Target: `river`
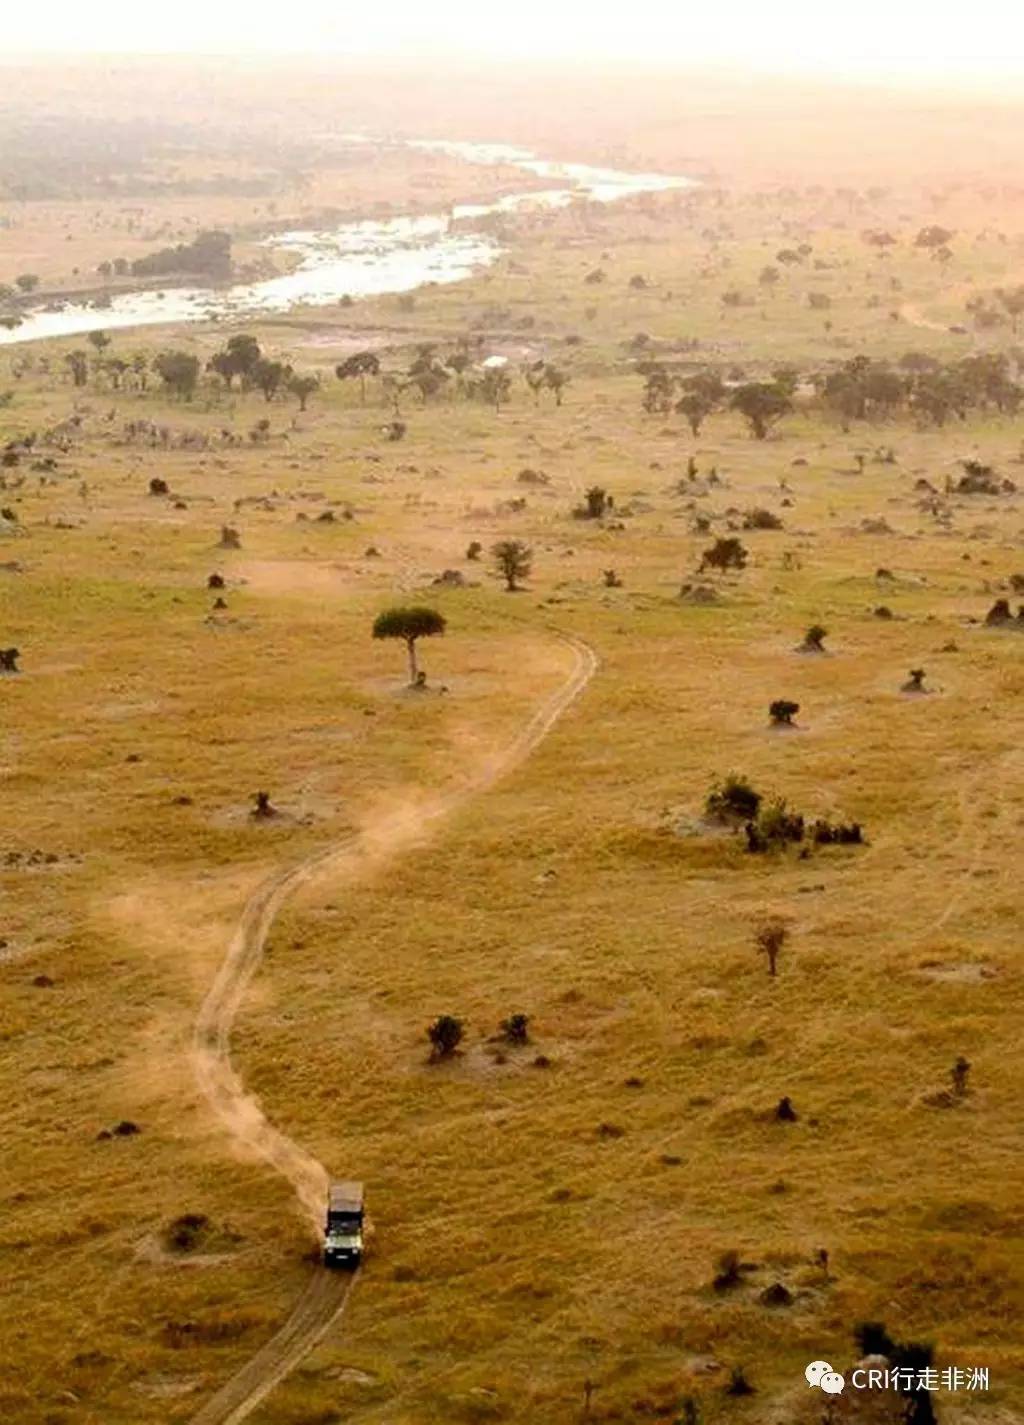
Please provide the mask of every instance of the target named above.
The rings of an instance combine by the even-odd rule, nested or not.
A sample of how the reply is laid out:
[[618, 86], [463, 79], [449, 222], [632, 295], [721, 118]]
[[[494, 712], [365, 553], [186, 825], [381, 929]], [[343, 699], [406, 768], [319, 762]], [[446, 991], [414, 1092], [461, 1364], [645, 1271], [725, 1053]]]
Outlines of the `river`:
[[[288, 274], [250, 284], [221, 287], [182, 287], [117, 294], [102, 309], [85, 303], [63, 302], [58, 310], [46, 310], [46, 303], [23, 310], [21, 323], [11, 331], [0, 327], [0, 346], [84, 333], [170, 323], [199, 322], [286, 311], [296, 307], [333, 305], [346, 296], [354, 298], [409, 291], [427, 283], [454, 283], [493, 263], [502, 252], [500, 245], [488, 235], [458, 228], [460, 223], [512, 211], [524, 206], [561, 207], [579, 199], [605, 203], [641, 193], [693, 187], [695, 181], [686, 177], [641, 173], [540, 159], [527, 150], [505, 145], [410, 139], [408, 147], [440, 152], [475, 163], [511, 165], [551, 183], [551, 187], [509, 194], [491, 204], [455, 204], [447, 213], [350, 222], [329, 231], [290, 231], [265, 239], [266, 245], [295, 255], [298, 264]], [[359, 135], [353, 141], [372, 142]]]

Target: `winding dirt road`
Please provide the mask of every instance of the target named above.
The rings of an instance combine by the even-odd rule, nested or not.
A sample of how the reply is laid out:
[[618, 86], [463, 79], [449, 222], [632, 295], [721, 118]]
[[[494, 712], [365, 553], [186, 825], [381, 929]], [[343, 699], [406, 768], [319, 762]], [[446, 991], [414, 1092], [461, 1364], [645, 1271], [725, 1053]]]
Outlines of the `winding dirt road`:
[[[288, 896], [329, 866], [337, 869], [375, 847], [394, 851], [411, 842], [432, 822], [446, 816], [471, 797], [487, 789], [525, 760], [585, 689], [599, 663], [593, 650], [580, 640], [560, 633], [556, 634], [573, 653], [573, 669], [563, 685], [540, 706], [513, 742], [468, 778], [416, 806], [390, 816], [367, 832], [355, 832], [303, 861], [272, 876], [260, 886], [247, 903], [215, 979], [201, 1005], [194, 1028], [192, 1058], [199, 1088], [235, 1142], [258, 1154], [291, 1184], [313, 1227], [320, 1228], [328, 1182], [327, 1169], [266, 1119], [257, 1101], [248, 1094], [231, 1061], [230, 1032], [261, 958], [275, 918]], [[343, 1311], [356, 1277], [317, 1268], [284, 1325], [192, 1418], [191, 1425], [234, 1425], [245, 1418], [324, 1336]]]

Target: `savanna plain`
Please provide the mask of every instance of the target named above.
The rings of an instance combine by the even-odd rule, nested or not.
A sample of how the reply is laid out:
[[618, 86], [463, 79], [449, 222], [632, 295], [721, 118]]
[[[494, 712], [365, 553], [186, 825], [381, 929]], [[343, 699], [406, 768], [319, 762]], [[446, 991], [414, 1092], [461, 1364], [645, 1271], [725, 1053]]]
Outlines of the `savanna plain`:
[[[503, 105], [468, 86], [445, 115], [403, 88], [401, 134], [524, 143], [543, 156], [696, 178], [695, 186], [480, 219], [499, 255], [462, 281], [277, 313], [107, 332], [104, 294], [133, 288], [131, 262], [180, 244], [158, 280], [194, 284], [188, 251], [203, 230], [228, 234], [236, 277], [286, 270], [267, 234], [372, 213], [432, 211], [530, 188], [529, 174], [382, 140], [326, 144], [325, 132], [383, 131], [372, 82], [296, 87], [286, 147], [270, 118], [258, 143], [210, 123], [179, 132], [167, 74], [150, 88], [168, 117], [132, 135], [134, 88], [23, 73], [11, 102], [35, 113], [48, 84], [76, 142], [2, 160], [0, 263], [9, 343], [0, 347], [0, 963], [0, 1281], [0, 1419], [32, 1425], [137, 1425], [191, 1421], [283, 1325], [320, 1267], [318, 1207], [259, 1148], [267, 1121], [330, 1176], [366, 1183], [367, 1259], [329, 1325], [243, 1414], [257, 1425], [621, 1422], [1021, 1421], [1020, 838], [1024, 807], [1024, 404], [1024, 192], [1013, 166], [1017, 108], [918, 100], [621, 83], [610, 109], [588, 78], [566, 129], [547, 80]], [[324, 852], [279, 902], [231, 1026], [231, 1061], [244, 1091], [225, 1120], [197, 1081], [196, 1019], [253, 895]], [[989, 1389], [827, 1400], [803, 1379], [815, 1358], [846, 1372], [879, 1341], [944, 1367], [988, 1367]], [[74, 293], [97, 300], [95, 335], [16, 340], [28, 307]], [[411, 685], [403, 637], [373, 637], [380, 614], [429, 609]], [[232, 76], [240, 112], [265, 78]]]

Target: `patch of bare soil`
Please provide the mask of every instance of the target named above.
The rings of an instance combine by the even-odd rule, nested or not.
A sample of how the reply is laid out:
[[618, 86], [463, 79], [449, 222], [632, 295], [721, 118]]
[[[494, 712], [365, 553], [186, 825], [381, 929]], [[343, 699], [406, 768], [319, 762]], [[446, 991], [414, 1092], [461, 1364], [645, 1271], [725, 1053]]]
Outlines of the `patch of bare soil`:
[[999, 973], [996, 968], [984, 962], [927, 961], [918, 967], [916, 973], [925, 978], [937, 983], [958, 984], [980, 984], [996, 979]]

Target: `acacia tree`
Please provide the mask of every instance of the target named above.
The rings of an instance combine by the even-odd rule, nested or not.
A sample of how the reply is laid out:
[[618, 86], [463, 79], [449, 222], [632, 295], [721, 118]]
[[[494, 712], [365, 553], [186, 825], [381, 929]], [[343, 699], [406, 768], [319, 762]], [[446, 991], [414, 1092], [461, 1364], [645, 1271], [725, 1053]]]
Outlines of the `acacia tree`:
[[1024, 286], [1019, 286], [1010, 289], [996, 288], [996, 295], [1010, 318], [1012, 331], [1015, 336], [1018, 331], [1019, 318], [1024, 314]]
[[298, 399], [300, 411], [305, 412], [309, 397], [319, 388], [319, 378], [312, 374], [292, 374], [287, 381], [287, 390]]
[[698, 391], [691, 391], [685, 393], [675, 404], [675, 412], [685, 417], [695, 438], [699, 437], [703, 422], [715, 409], [716, 402], [707, 395]]
[[684, 379], [682, 383], [682, 393], [674, 408], [677, 414], [681, 414], [687, 419], [694, 437], [699, 436], [701, 427], [705, 419], [718, 408], [725, 394], [725, 386], [719, 374], [711, 370], [704, 370]]
[[278, 391], [291, 377], [292, 371], [290, 366], [277, 361], [262, 358], [252, 367], [251, 380], [262, 392], [267, 403], [271, 402]]
[[65, 355], [64, 360], [70, 369], [75, 387], [82, 387], [86, 385], [88, 377], [88, 356], [84, 351], [77, 350]]
[[366, 376], [379, 376], [380, 364], [378, 357], [371, 351], [362, 351], [353, 354], [335, 367], [335, 376], [342, 381], [358, 378], [360, 383], [360, 402], [365, 403], [365, 392]]
[[406, 643], [409, 661], [410, 687], [419, 683], [419, 672], [416, 653], [416, 643], [419, 638], [444, 634], [447, 620], [437, 611], [424, 606], [396, 606], [381, 612], [374, 621], [372, 634], [375, 639], [401, 639]]
[[524, 378], [534, 396], [535, 403], [539, 404], [540, 396], [543, 390], [548, 389], [553, 392], [556, 406], [561, 406], [564, 388], [570, 379], [566, 374], [553, 365], [541, 359], [527, 365], [524, 371]]
[[262, 356], [261, 348], [257, 339], [250, 335], [242, 333], [230, 337], [224, 348], [215, 353], [208, 363], [208, 368], [222, 377], [228, 390], [232, 387], [234, 376], [240, 376], [243, 387], [250, 383], [254, 371]]
[[496, 413], [500, 412], [501, 405], [509, 399], [511, 392], [511, 378], [505, 367], [488, 367], [479, 385], [479, 392], [482, 399], [493, 405]]
[[793, 405], [789, 395], [779, 382], [749, 382], [738, 387], [732, 394], [729, 406], [744, 416], [755, 439], [764, 440], [773, 426], [785, 415], [792, 411]]
[[491, 549], [497, 570], [506, 581], [506, 587], [509, 592], [516, 592], [519, 588], [518, 580], [528, 578], [532, 567], [532, 552], [529, 546], [518, 540], [506, 540], [496, 543]]
[[199, 359], [190, 353], [178, 351], [168, 351], [159, 354], [153, 361], [153, 368], [170, 391], [174, 394], [186, 400], [191, 400], [198, 382], [200, 367]]

